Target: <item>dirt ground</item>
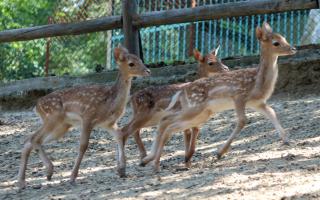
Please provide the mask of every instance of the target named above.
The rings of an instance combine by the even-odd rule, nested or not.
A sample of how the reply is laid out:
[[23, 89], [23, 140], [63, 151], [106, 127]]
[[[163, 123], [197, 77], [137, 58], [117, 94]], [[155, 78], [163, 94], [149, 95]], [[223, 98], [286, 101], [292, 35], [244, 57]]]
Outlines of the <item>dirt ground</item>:
[[[154, 174], [150, 165], [143, 167], [138, 166], [139, 161], [137, 148], [132, 138], [128, 142], [126, 150], [127, 160], [127, 178], [119, 178], [116, 173], [115, 144], [112, 136], [101, 129], [95, 130], [91, 136], [89, 148], [81, 165], [79, 177], [75, 186], [69, 184], [68, 180], [77, 153], [79, 138], [79, 129], [74, 129], [60, 141], [45, 145], [45, 149], [52, 159], [55, 167], [55, 171], [52, 181], [47, 181], [44, 167], [36, 153], [32, 153], [29, 162], [27, 173], [27, 188], [20, 193], [15, 186], [21, 150], [24, 139], [39, 127], [40, 120], [31, 110], [19, 112], [5, 112], [0, 114], [0, 199], [238, 199], [320, 199], [320, 96], [306, 95], [302, 98], [288, 97], [274, 97], [270, 102], [276, 111], [283, 126], [288, 133], [291, 141], [291, 146], [282, 146], [278, 135], [270, 122], [257, 113], [247, 112], [248, 124], [245, 129], [232, 145], [232, 149], [221, 160], [217, 160], [215, 156], [216, 150], [229, 136], [234, 126], [234, 113], [229, 111], [218, 114], [202, 127], [192, 167], [187, 171], [183, 166], [184, 154], [183, 139], [182, 134], [175, 134], [166, 147], [161, 161], [162, 171], [158, 174]], [[155, 129], [145, 129], [142, 134], [146, 145], [149, 150]], [[121, 120], [121, 124], [127, 122], [129, 113]]]

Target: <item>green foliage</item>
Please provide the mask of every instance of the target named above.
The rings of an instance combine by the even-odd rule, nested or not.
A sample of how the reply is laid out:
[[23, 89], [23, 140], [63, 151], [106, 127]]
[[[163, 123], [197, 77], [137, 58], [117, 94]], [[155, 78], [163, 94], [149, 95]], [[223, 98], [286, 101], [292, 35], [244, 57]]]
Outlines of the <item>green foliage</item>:
[[[43, 73], [44, 56], [45, 48], [45, 40], [35, 40], [37, 41], [24, 42], [2, 43], [0, 45], [0, 80], [6, 80], [27, 78], [42, 75]], [[53, 13], [53, 9], [55, 5], [56, 1], [38, 0], [2, 0], [0, 3], [0, 30], [13, 29], [31, 26], [46, 24], [49, 16]]]
[[[276, 31], [286, 36], [290, 43], [299, 45], [308, 20], [309, 10], [275, 14], [251, 16], [211, 21], [203, 21], [195, 23], [186, 23], [144, 28], [140, 29], [144, 62], [148, 64], [160, 63], [173, 64], [177, 61], [192, 62], [192, 49], [196, 48], [205, 53], [220, 44], [219, 58], [224, 58], [229, 56], [252, 55], [259, 53], [259, 45], [255, 37], [255, 27], [261, 24], [264, 20], [269, 21]], [[75, 36], [67, 36], [36, 40], [25, 42], [0, 43], [0, 81], [28, 78], [44, 75], [46, 51], [46, 45], [50, 39], [50, 51], [49, 74], [60, 76], [65, 74], [74, 75], [79, 75], [95, 71], [96, 66], [102, 66], [112, 70], [116, 63], [112, 57], [112, 49], [124, 41], [121, 29], [111, 31], [86, 34]], [[0, 0], [0, 31], [5, 30], [47, 24], [49, 15], [53, 17], [54, 23], [75, 22], [111, 15], [121, 15], [121, 0], [6, 0]], [[152, 2], [159, 6], [164, 10], [169, 8], [165, 1], [151, 1], [141, 0], [139, 6], [139, 13], [146, 12], [152, 8]]]
[[[0, 3], [0, 31], [4, 30], [35, 26], [48, 24], [48, 19], [51, 15], [55, 22], [67, 22], [85, 20], [99, 17], [102, 15], [112, 13], [105, 13], [110, 9], [110, 2], [103, 0], [96, 0], [94, 5], [90, 4], [86, 1], [44, 0], [2, 0]], [[106, 36], [104, 32], [95, 33], [76, 36], [56, 37], [50, 39], [50, 55], [49, 74], [61, 75], [66, 74], [77, 75], [94, 71], [96, 65], [105, 65]], [[0, 43], [0, 81], [4, 81], [44, 76], [47, 39], [41, 39], [24, 42]]]
[[50, 62], [50, 72], [56, 75], [61, 75], [65, 74], [76, 75], [84, 74], [89, 72], [93, 72], [95, 68], [99, 64], [103, 66], [105, 65], [105, 54], [106, 48], [105, 33], [93, 33], [91, 34], [81, 35], [77, 36], [63, 37], [55, 38], [51, 43], [50, 53], [51, 57]]

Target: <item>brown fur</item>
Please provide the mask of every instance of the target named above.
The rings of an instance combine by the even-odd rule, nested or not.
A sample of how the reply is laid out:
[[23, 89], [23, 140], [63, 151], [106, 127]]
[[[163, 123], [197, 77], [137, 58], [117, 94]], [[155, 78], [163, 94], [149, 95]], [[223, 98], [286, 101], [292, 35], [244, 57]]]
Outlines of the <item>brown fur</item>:
[[278, 73], [277, 62], [278, 56], [287, 55], [291, 55], [296, 52], [295, 48], [291, 47], [281, 35], [273, 33], [271, 27], [265, 22], [262, 28], [258, 27], [256, 30], [256, 34], [261, 46], [261, 56], [260, 63], [257, 69], [244, 69], [233, 71], [203, 79], [197, 80], [192, 83], [185, 86], [182, 92], [177, 93], [178, 97], [173, 99], [170, 105], [174, 105], [175, 101], [179, 102], [186, 101], [187, 103], [183, 105], [182, 111], [169, 114], [159, 124], [158, 136], [154, 142], [152, 153], [141, 161], [145, 164], [154, 159], [154, 168], [157, 172], [160, 169], [159, 162], [164, 145], [171, 134], [191, 127], [198, 126], [205, 122], [209, 119], [211, 114], [229, 109], [234, 109], [237, 115], [238, 121], [234, 130], [224, 146], [218, 151], [218, 158], [226, 153], [235, 137], [238, 135], [245, 125], [246, 118], [245, 115], [245, 108], [248, 107], [260, 112], [270, 119], [279, 132], [284, 143], [289, 143], [286, 134], [279, 122], [273, 109], [265, 103], [270, 96], [274, 89]]
[[28, 158], [30, 153], [33, 148], [39, 149], [39, 156], [47, 167], [48, 173], [47, 177], [49, 181], [53, 173], [53, 165], [42, 148], [41, 144], [49, 142], [60, 138], [64, 136], [70, 127], [80, 125], [82, 130], [80, 137], [80, 144], [79, 153], [72, 171], [71, 178], [71, 182], [74, 182], [77, 177], [81, 161], [88, 146], [88, 142], [92, 129], [97, 126], [107, 129], [107, 131], [114, 135], [118, 144], [118, 171], [121, 176], [125, 176], [125, 167], [124, 140], [122, 134], [117, 129], [117, 121], [124, 112], [129, 95], [132, 77], [137, 76], [145, 76], [151, 74], [139, 58], [134, 55], [128, 53], [126, 49], [120, 47], [114, 49], [114, 55], [119, 67], [119, 75], [114, 85], [110, 86], [95, 85], [81, 86], [54, 92], [40, 99], [36, 106], [36, 110], [43, 121], [42, 127], [27, 140], [22, 151], [21, 162], [19, 172], [19, 180], [18, 182], [20, 190], [25, 187], [25, 174]]
[[[162, 117], [165, 113], [164, 109], [165, 110], [168, 106], [170, 102], [171, 98], [175, 93], [188, 85], [190, 83], [185, 83], [181, 84], [177, 84], [161, 86], [154, 86], [143, 89], [133, 94], [131, 98], [131, 103], [133, 111], [133, 116], [131, 121], [127, 125], [122, 128], [124, 135], [134, 134], [134, 138], [138, 146], [140, 153], [140, 158], [143, 159], [146, 155], [146, 151], [142, 141], [140, 137], [140, 129], [144, 127], [153, 126], [157, 125]], [[215, 49], [205, 56], [202, 56], [198, 50], [194, 50], [194, 56], [198, 63], [198, 75], [200, 78], [213, 76], [211, 75], [215, 74], [219, 74], [228, 71], [228, 67], [221, 63], [217, 56], [218, 49]], [[194, 146], [195, 141], [191, 141], [190, 142], [191, 137], [194, 140], [196, 139], [199, 133], [199, 128], [193, 127], [192, 129], [185, 131], [185, 136], [186, 151], [185, 155], [186, 165], [190, 165], [189, 161], [193, 154], [195, 145]], [[174, 110], [179, 110], [181, 106], [177, 104], [174, 108]], [[193, 135], [189, 137], [190, 133]]]

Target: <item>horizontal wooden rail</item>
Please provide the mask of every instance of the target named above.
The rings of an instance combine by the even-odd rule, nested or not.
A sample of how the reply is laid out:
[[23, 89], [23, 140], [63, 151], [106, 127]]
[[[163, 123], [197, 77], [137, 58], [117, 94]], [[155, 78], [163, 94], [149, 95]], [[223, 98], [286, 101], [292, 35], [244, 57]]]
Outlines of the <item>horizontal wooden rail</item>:
[[[307, 9], [314, 9], [318, 8], [317, 1], [319, 0], [251, 0], [249, 1], [209, 5], [192, 8], [176, 9], [165, 11], [156, 11], [133, 16], [133, 25], [138, 28], [162, 25], [206, 20], [219, 19], [229, 17], [245, 16], [259, 14], [264, 14]], [[0, 32], [0, 42], [8, 42], [26, 40], [67, 35], [74, 35], [108, 30], [122, 28], [122, 23], [121, 16], [110, 16], [77, 23], [59, 24], [46, 25], [27, 28], [8, 30]]]
[[252, 15], [261, 14], [265, 14], [281, 12], [297, 10], [310, 9], [314, 9], [318, 8], [316, 0], [252, 0], [250, 1], [238, 2], [201, 6], [193, 8], [180, 9], [176, 9], [172, 10], [151, 12], [135, 16], [134, 21], [134, 25], [140, 28], [145, 27], [160, 25], [172, 24], [198, 21], [207, 20], [219, 19], [229, 17], [247, 16]]
[[54, 24], [39, 26], [27, 28], [15, 29], [7, 30], [0, 32], [0, 42], [10, 42], [17, 41], [30, 40], [49, 37], [69, 35], [76, 35], [94, 32], [110, 30], [120, 28], [122, 28], [121, 16], [110, 16], [108, 17], [104, 17], [92, 20], [74, 23]]

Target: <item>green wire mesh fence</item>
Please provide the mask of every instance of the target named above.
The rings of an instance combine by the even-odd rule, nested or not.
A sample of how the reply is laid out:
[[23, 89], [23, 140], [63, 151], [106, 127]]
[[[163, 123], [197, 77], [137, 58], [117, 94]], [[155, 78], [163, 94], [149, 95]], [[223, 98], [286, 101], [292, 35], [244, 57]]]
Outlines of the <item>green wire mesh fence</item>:
[[[259, 45], [255, 37], [255, 28], [265, 21], [269, 22], [275, 31], [284, 35], [290, 43], [297, 46], [309, 44], [320, 44], [320, 10], [301, 10], [290, 12], [227, 18], [218, 20], [212, 20], [151, 27], [140, 29], [140, 33], [144, 62], [148, 64], [172, 64], [177, 61], [192, 62], [192, 50], [196, 48], [205, 53], [220, 45], [220, 58], [238, 56], [255, 55], [259, 54]], [[0, 43], [0, 80], [10, 80], [44, 76], [48, 68], [48, 75], [79, 75], [104, 70], [114, 70], [116, 66], [113, 57], [112, 49], [124, 41], [121, 29], [73, 36], [56, 37], [48, 39], [41, 39], [24, 42]], [[26, 20], [22, 19], [13, 26], [4, 26], [0, 24], [1, 30], [53, 23], [75, 22], [104, 16], [121, 15], [122, 11], [122, 1], [118, 0], [59, 0], [49, 7], [39, 11], [35, 19], [41, 19], [38, 24], [31, 24]], [[244, 1], [246, 0], [136, 0], [138, 4], [138, 12], [140, 13], [173, 9], [183, 9], [198, 6]], [[12, 1], [10, 6], [19, 6]], [[48, 2], [44, 0], [39, 0], [38, 2]]]
[[[178, 61], [189, 61], [192, 57], [192, 50], [195, 48], [201, 50], [204, 54], [219, 45], [221, 46], [219, 57], [224, 58], [234, 56], [256, 55], [259, 54], [259, 45], [255, 37], [255, 28], [263, 23], [263, 21], [268, 21], [276, 32], [283, 34], [291, 44], [299, 46], [303, 44], [315, 43], [319, 43], [320, 36], [316, 36], [315, 40], [311, 41], [306, 39], [305, 36], [311, 33], [307, 30], [310, 25], [309, 10], [302, 10], [282, 13], [237, 17], [233, 17], [225, 19], [205, 21], [201, 21], [193, 23], [187, 23], [145, 28], [140, 31], [142, 42], [144, 61], [147, 63], [157, 63], [164, 62], [169, 64]], [[227, 3], [243, 1], [246, 0], [167, 0], [156, 1], [146, 0], [138, 0], [139, 9], [139, 13], [172, 9], [180, 9], [198, 6]], [[119, 34], [112, 37], [113, 47], [122, 42], [123, 36], [120, 31]]]

